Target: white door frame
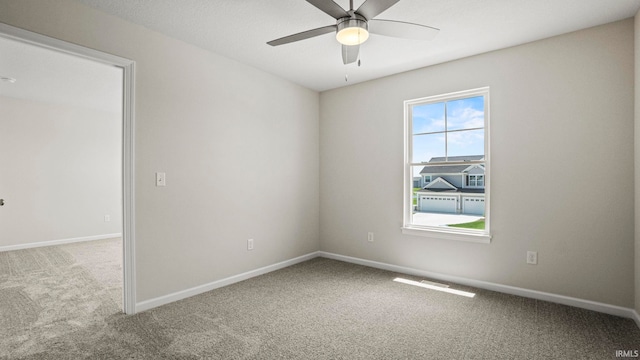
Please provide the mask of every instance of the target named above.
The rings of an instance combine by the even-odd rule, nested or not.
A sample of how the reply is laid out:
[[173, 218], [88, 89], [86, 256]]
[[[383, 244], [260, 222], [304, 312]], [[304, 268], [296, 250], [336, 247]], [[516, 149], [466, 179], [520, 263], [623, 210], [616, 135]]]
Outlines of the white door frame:
[[134, 158], [134, 98], [135, 62], [131, 60], [74, 44], [1, 23], [0, 24], [0, 37], [17, 41], [99, 62], [108, 65], [122, 68], [124, 76], [123, 83], [123, 173], [123, 275], [123, 309], [125, 314], [134, 314], [136, 310], [135, 275], [135, 235]]

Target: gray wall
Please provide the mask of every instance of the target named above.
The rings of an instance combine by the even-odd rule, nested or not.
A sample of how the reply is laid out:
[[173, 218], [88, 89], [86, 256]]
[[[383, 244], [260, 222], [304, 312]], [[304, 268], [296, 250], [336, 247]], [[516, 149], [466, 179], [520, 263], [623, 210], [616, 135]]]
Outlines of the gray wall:
[[[558, 294], [627, 307], [634, 305], [634, 213], [633, 100], [634, 42], [633, 19], [606, 25], [326, 92], [321, 93], [320, 147], [321, 151], [321, 250], [330, 252], [429, 271]], [[491, 116], [491, 245], [402, 235], [403, 161], [403, 100], [490, 86]], [[609, 174], [614, 186], [607, 189], [598, 188], [592, 177], [594, 167], [601, 173]], [[526, 264], [526, 250], [538, 251], [539, 265]], [[553, 174], [552, 181], [539, 181], [539, 174]], [[369, 231], [375, 232], [375, 243], [366, 242]], [[375, 181], [360, 183], [362, 173]]]
[[[0, 106], [2, 113], [0, 120], [0, 191], [7, 204], [1, 208], [0, 227], [0, 247], [11, 247], [42, 242], [122, 233], [121, 147], [122, 114], [63, 105], [16, 99], [0, 96]], [[104, 222], [104, 215], [110, 215], [111, 222]]]
[[[0, 21], [8, 24], [124, 57], [136, 61], [136, 233], [137, 301], [143, 301], [200, 285], [315, 251], [319, 249], [319, 143], [318, 134], [319, 94], [255, 69], [68, 0], [0, 0]], [[154, 173], [158, 171], [167, 172], [167, 187], [155, 187]], [[255, 249], [249, 253], [246, 249], [247, 238], [255, 238]]]

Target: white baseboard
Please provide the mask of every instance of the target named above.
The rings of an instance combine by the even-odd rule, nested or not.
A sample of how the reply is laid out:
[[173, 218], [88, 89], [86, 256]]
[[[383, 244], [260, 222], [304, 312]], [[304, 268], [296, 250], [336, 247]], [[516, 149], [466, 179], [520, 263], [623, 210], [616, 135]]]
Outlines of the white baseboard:
[[136, 313], [144, 311], [163, 305], [190, 297], [209, 291], [245, 280], [274, 271], [302, 262], [315, 258], [319, 256], [318, 252], [314, 252], [308, 254], [253, 270], [199, 286], [177, 292], [137, 303], [135, 309]]
[[379, 262], [331, 253], [320, 251], [319, 256], [332, 259], [362, 265], [375, 268], [433, 279], [455, 283], [498, 292], [561, 304], [595, 311], [612, 315], [633, 319], [640, 328], [640, 318], [635, 310], [623, 307], [560, 295], [499, 284], [460, 277], [447, 275]]
[[37, 242], [33, 243], [12, 245], [4, 246], [0, 246], [0, 252], [18, 250], [41, 247], [65, 244], [88, 241], [99, 240], [111, 238], [121, 237], [123, 233], [115, 233], [113, 234], [107, 234], [90, 236], [73, 238], [56, 240]]

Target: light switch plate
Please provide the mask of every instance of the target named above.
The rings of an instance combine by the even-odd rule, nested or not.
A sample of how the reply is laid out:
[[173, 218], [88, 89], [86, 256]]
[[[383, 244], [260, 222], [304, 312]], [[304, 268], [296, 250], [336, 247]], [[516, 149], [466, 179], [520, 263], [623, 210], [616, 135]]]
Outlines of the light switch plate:
[[156, 186], [160, 187], [161, 186], [166, 186], [166, 174], [163, 172], [157, 172], [156, 175]]

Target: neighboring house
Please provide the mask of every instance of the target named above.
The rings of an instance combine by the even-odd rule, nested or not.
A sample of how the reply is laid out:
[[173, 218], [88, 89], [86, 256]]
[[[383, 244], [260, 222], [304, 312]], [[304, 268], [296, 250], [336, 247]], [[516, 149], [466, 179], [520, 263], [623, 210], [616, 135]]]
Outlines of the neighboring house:
[[[431, 212], [478, 215], [484, 215], [485, 205], [485, 167], [479, 163], [469, 165], [426, 165], [420, 173], [420, 179], [414, 179], [414, 184], [423, 189], [416, 191], [417, 201], [417, 212]], [[459, 162], [484, 160], [484, 155], [472, 155], [470, 156], [461, 156], [449, 157], [448, 160]], [[429, 163], [445, 162], [445, 158], [440, 157], [431, 158]]]

